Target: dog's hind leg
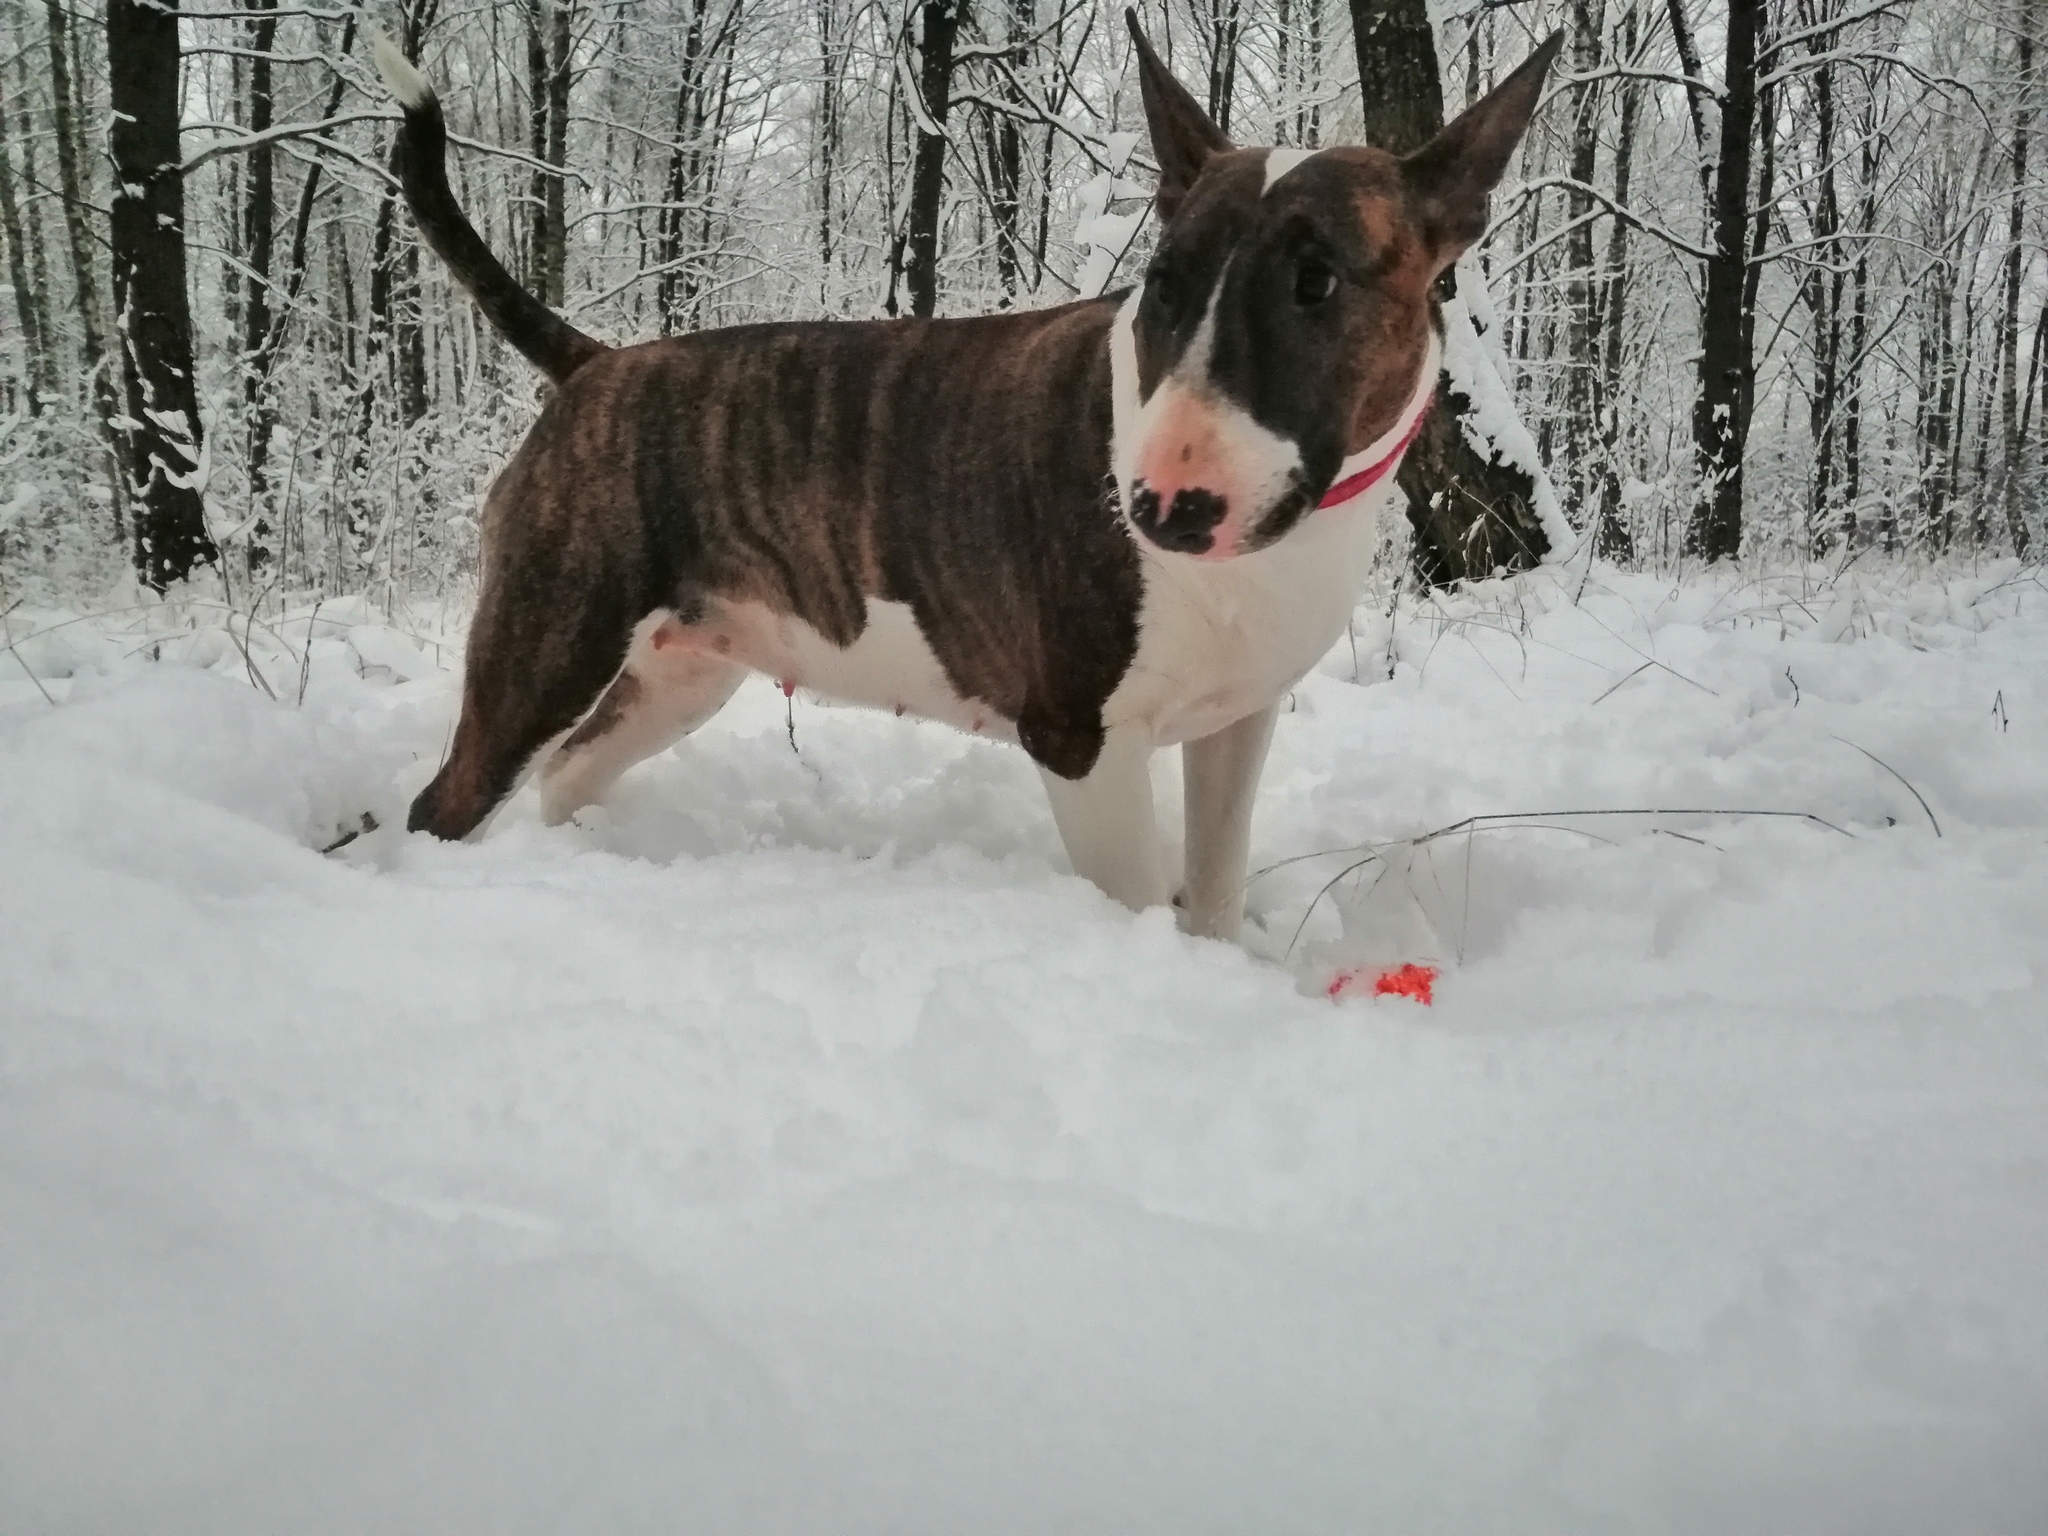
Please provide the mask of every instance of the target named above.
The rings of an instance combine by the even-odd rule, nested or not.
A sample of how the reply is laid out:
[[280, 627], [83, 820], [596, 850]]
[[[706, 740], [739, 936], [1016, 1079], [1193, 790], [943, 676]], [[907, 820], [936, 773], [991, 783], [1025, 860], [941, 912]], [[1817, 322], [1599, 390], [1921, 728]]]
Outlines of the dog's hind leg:
[[692, 648], [688, 633], [674, 616], [666, 612], [651, 615], [638, 626], [625, 665], [597, 703], [540, 769], [543, 819], [557, 825], [604, 795], [629, 767], [659, 752], [709, 720], [728, 700], [747, 670], [736, 662]]

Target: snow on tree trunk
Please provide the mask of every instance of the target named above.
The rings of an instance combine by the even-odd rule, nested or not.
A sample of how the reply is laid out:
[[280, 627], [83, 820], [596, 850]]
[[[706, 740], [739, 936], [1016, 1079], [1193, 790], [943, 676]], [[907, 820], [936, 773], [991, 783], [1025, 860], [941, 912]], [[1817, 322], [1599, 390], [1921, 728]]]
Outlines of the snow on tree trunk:
[[178, 19], [175, 5], [158, 0], [109, 0], [106, 28], [112, 111], [110, 138], [116, 179], [111, 218], [114, 293], [120, 333], [128, 414], [120, 423], [127, 475], [134, 486], [137, 570], [145, 584], [159, 591], [219, 556], [206, 525], [202, 494], [207, 467], [196, 397], [191, 318], [187, 300], [183, 184], [180, 160]]
[[[1435, 408], [1402, 465], [1397, 481], [1407, 495], [1417, 573], [1433, 585], [1524, 569], [1572, 548], [1576, 541], [1547, 477], [1534, 438], [1524, 429], [1501, 371], [1480, 339], [1494, 321], [1477, 269], [1468, 266], [1462, 281], [1448, 273], [1442, 291], [1446, 357]], [[1350, 0], [1367, 141], [1397, 154], [1419, 148], [1444, 127], [1443, 99], [1433, 24], [1425, 0]]]

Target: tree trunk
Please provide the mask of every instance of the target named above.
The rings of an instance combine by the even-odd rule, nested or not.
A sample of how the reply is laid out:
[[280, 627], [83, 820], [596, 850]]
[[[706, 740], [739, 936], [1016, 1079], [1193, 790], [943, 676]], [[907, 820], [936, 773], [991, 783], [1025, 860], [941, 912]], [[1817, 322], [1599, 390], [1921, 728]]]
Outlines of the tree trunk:
[[738, 53], [730, 43], [730, 26], [721, 29], [720, 39], [723, 55], [715, 98], [706, 93], [707, 106], [697, 140], [700, 147], [693, 179], [702, 190], [697, 218], [697, 245], [706, 258], [689, 272], [685, 289], [692, 330], [705, 324], [704, 295], [712, 280], [715, 237], [719, 216], [713, 195], [719, 181], [725, 154], [725, 126], [730, 120], [731, 93]]
[[370, 430], [369, 405], [380, 381], [378, 375], [389, 368], [380, 368], [389, 350], [393, 323], [392, 300], [396, 234], [396, 189], [388, 186], [379, 197], [372, 223], [372, 236], [368, 264], [362, 390], [365, 406], [358, 423], [365, 434]]
[[[249, 411], [248, 422], [251, 492], [259, 501], [268, 494], [268, 445], [279, 415], [270, 383], [293, 308], [300, 295], [308, 267], [313, 214], [323, 177], [324, 162], [316, 159], [309, 164], [300, 188], [282, 282], [283, 300], [274, 306], [270, 300], [279, 283], [272, 271], [271, 209], [266, 208], [259, 216], [252, 205], [250, 224], [264, 232], [260, 244], [265, 281], [259, 288], [265, 320], [260, 331], [252, 322], [247, 331], [244, 364], [245, 399]], [[351, 386], [356, 381], [353, 301], [349, 297], [341, 351]], [[321, 116], [331, 119], [339, 110], [347, 79], [336, 73]], [[337, 53], [346, 57], [354, 43], [357, 18], [352, 12], [344, 21]], [[262, 181], [265, 202], [274, 202], [267, 171]], [[268, 531], [260, 517], [254, 529], [259, 536]], [[252, 266], [259, 242], [251, 240]], [[259, 546], [252, 542], [252, 562]], [[266, 50], [274, 33], [266, 34]]]
[[420, 247], [415, 239], [405, 244], [401, 268], [403, 282], [394, 295], [394, 336], [398, 374], [398, 395], [402, 417], [408, 427], [425, 420], [429, 407], [428, 374], [426, 359], [426, 332], [421, 303]]
[[1292, 0], [1277, 0], [1275, 32], [1275, 103], [1279, 110], [1276, 118], [1274, 138], [1275, 145], [1293, 147], [1287, 104], [1294, 91], [1296, 67], [1294, 56]]
[[1426, 5], [1419, 0], [1350, 0], [1359, 70], [1365, 136], [1370, 143], [1396, 154], [1413, 151], [1441, 130], [1446, 119], [1434, 37]]
[[1751, 328], [1744, 315], [1750, 231], [1750, 176], [1757, 109], [1757, 44], [1766, 0], [1730, 0], [1727, 30], [1725, 88], [1715, 184], [1712, 257], [1708, 260], [1702, 319], [1702, 351], [1693, 421], [1696, 462], [1702, 487], [1686, 534], [1686, 552], [1712, 560], [1736, 556], [1742, 537], [1742, 478], [1751, 391]]
[[821, 66], [817, 126], [821, 311], [832, 307], [831, 289], [837, 242], [835, 199], [836, 180], [842, 148], [844, 109], [844, 84], [847, 61], [846, 41], [839, 27], [838, 0], [814, 0], [814, 13], [818, 30]]
[[[1414, 566], [1424, 580], [1437, 584], [1534, 567], [1548, 550], [1549, 542], [1535, 508], [1535, 481], [1531, 472], [1498, 456], [1469, 422], [1473, 402], [1452, 388], [1447, 372], [1439, 375], [1436, 404], [1398, 473], [1414, 534]], [[1443, 97], [1433, 33], [1425, 0], [1350, 0], [1367, 140], [1397, 155], [1419, 148], [1444, 127]], [[1443, 292], [1454, 292], [1455, 272], [1446, 272]], [[1467, 338], [1472, 353], [1480, 352], [1476, 337]]]
[[1681, 68], [1687, 81], [1686, 97], [1689, 119], [1699, 160], [1698, 171], [1703, 210], [1707, 224], [1712, 225], [1714, 209], [1712, 167], [1708, 159], [1707, 128], [1702, 102], [1712, 98], [1704, 78], [1702, 58], [1682, 0], [1667, 0], [1667, 11]]
[[1934, 405], [1928, 416], [1927, 431], [1923, 445], [1922, 504], [1923, 527], [1939, 549], [1946, 550], [1954, 540], [1952, 448], [1956, 433], [1956, 404], [1959, 391], [1954, 346], [1954, 273], [1945, 262], [1932, 273], [1934, 291], [1928, 302], [1934, 333], [1929, 350], [1936, 384]]
[[[1565, 385], [1565, 453], [1574, 501], [1582, 507], [1592, 504], [1597, 484], [1598, 388], [1596, 337], [1601, 321], [1596, 302], [1594, 219], [1596, 208], [1591, 190], [1597, 166], [1599, 93], [1591, 78], [1582, 78], [1571, 86], [1573, 121], [1568, 173], [1566, 254], [1568, 323]], [[1602, 15], [1598, 0], [1574, 0], [1570, 11], [1572, 68], [1579, 76], [1591, 77], [1600, 68]]]
[[1298, 105], [1295, 113], [1293, 143], [1300, 147], [1314, 149], [1320, 145], [1320, 103], [1313, 99], [1321, 89], [1323, 62], [1324, 0], [1300, 0], [1297, 16], [1306, 16], [1306, 31], [1296, 45]]
[[914, 316], [929, 317], [935, 313], [937, 297], [938, 232], [942, 208], [954, 52], [963, 0], [925, 0], [918, 8], [920, 25], [918, 86], [921, 102], [912, 172], [906, 244], [905, 279]]
[[174, 0], [108, 0], [106, 30], [111, 96], [111, 147], [115, 173], [111, 226], [115, 304], [122, 321], [127, 418], [122, 429], [127, 472], [135, 491], [136, 563], [142, 580], [157, 592], [188, 575], [196, 564], [218, 560], [193, 475], [202, 444], [193, 371], [192, 326], [187, 297], [179, 117], [180, 49]]
[[1876, 227], [1879, 166], [1876, 100], [1867, 97], [1861, 129], [1857, 257], [1854, 265], [1848, 355], [1843, 384], [1845, 411], [1843, 426], [1843, 487], [1842, 535], [1846, 544], [1858, 538], [1861, 517], [1863, 414], [1861, 388], [1866, 351], [1869, 344], [1870, 246]]
[[[1624, 385], [1622, 371], [1627, 292], [1626, 260], [1629, 228], [1625, 220], [1611, 219], [1600, 305], [1603, 354], [1598, 395], [1600, 429], [1601, 475], [1596, 550], [1605, 558], [1626, 561], [1634, 556], [1634, 535], [1623, 514], [1620, 466]], [[1614, 195], [1617, 205], [1628, 206], [1642, 89], [1640, 80], [1629, 80], [1621, 86], [1621, 111], [1615, 151]], [[1630, 0], [1618, 38], [1619, 56], [1633, 62], [1638, 46], [1639, 22], [1634, 0]]]
[[[24, 228], [31, 297], [42, 345], [43, 376], [41, 382], [44, 395], [54, 397], [58, 391], [59, 361], [57, 337], [52, 318], [49, 266], [41, 219], [32, 206], [24, 208]], [[21, 142], [21, 163], [23, 182], [32, 189], [43, 185], [36, 159], [34, 125], [29, 109], [31, 83], [26, 53], [17, 58], [18, 108], [16, 122]]]
[[988, 176], [991, 210], [995, 226], [995, 249], [1001, 308], [1013, 307], [1022, 288], [1023, 242], [1021, 233], [1023, 152], [1022, 129], [1016, 112], [1024, 107], [1018, 87], [1011, 82], [1025, 67], [1024, 41], [1032, 31], [1032, 0], [1006, 0], [1006, 63], [1010, 74], [1000, 82], [997, 92], [1017, 110], [993, 112], [989, 128]]
[[1841, 408], [1840, 377], [1844, 288], [1840, 215], [1836, 168], [1836, 112], [1834, 66], [1828, 53], [1833, 44], [1833, 32], [1817, 34], [1809, 45], [1818, 60], [1810, 74], [1818, 171], [1817, 192], [1808, 219], [1816, 245], [1803, 289], [1812, 318], [1814, 369], [1809, 405], [1809, 428], [1813, 442], [1814, 464], [1807, 510], [1806, 555], [1813, 559], [1833, 542], [1838, 532], [1835, 499], [1837, 423]]
[[549, 72], [547, 53], [547, 0], [527, 0], [525, 8], [526, 34], [526, 81], [528, 96], [528, 153], [535, 164], [529, 170], [525, 205], [522, 274], [523, 285], [537, 293], [543, 293], [546, 237], [546, 199], [545, 176], [539, 166], [547, 160]]
[[15, 187], [6, 111], [0, 108], [0, 235], [5, 238], [9, 272], [24, 349], [22, 363], [28, 414], [39, 414], [51, 383], [40, 295], [31, 282], [26, 239]]
[[540, 268], [540, 292], [545, 303], [560, 309], [566, 301], [567, 227], [566, 197], [567, 135], [572, 80], [573, 0], [554, 0], [551, 19], [545, 159], [556, 170], [546, 178], [542, 220], [543, 238]]
[[[72, 261], [74, 289], [85, 372], [98, 378], [105, 352], [94, 243], [87, 226], [88, 190], [77, 146], [76, 112], [72, 95], [73, 69], [63, 0], [46, 0], [54, 133], [58, 155], [61, 199]], [[110, 407], [112, 399], [110, 383], [102, 379], [102, 394]]]
[[2038, 0], [2023, 0], [2016, 49], [2020, 98], [2015, 110], [2012, 143], [2012, 183], [2007, 226], [2007, 249], [2001, 347], [2000, 412], [2002, 434], [2001, 501], [2005, 524], [2016, 554], [2023, 559], [2028, 555], [2031, 541], [2022, 503], [2022, 447], [2017, 394], [2017, 356], [2019, 347], [2021, 286], [2027, 259], [2024, 245], [2029, 137], [2033, 110], [2035, 26]]
[[681, 264], [688, 225], [685, 199], [694, 186], [694, 172], [701, 148], [706, 40], [707, 0], [693, 0], [690, 22], [684, 37], [682, 71], [676, 90], [663, 206], [658, 217], [655, 256], [661, 273], [657, 285], [657, 307], [664, 336], [679, 330], [685, 317]]
[[[254, 513], [247, 559], [252, 572], [269, 560], [271, 527], [267, 510], [269, 493], [268, 460], [269, 419], [261, 404], [265, 388], [260, 361], [268, 345], [273, 319], [271, 288], [275, 205], [273, 151], [268, 143], [260, 143], [248, 152], [242, 241], [248, 273], [244, 320], [242, 378], [246, 422], [249, 428], [248, 483]], [[252, 135], [260, 135], [272, 126], [274, 110], [271, 51], [277, 25], [274, 0], [250, 0], [251, 8], [259, 13], [250, 29], [250, 109], [248, 127]]]
[[712, 29], [711, 0], [692, 0], [690, 25], [686, 30], [681, 74], [677, 84], [664, 205], [657, 221], [656, 257], [661, 273], [656, 290], [663, 335], [701, 324], [700, 299], [707, 274], [702, 263], [686, 264], [683, 255], [694, 239], [699, 251], [710, 252], [713, 214], [712, 195], [719, 175], [721, 144], [728, 112], [739, 6], [734, 0]]
[[1243, 28], [1243, 0], [1202, 0], [1202, 8], [1197, 11], [1209, 53], [1207, 75], [1208, 115], [1225, 136], [1229, 135]]
[[1988, 412], [1979, 411], [1984, 420], [1976, 436], [1975, 474], [1966, 482], [1964, 474], [1964, 456], [1969, 437], [1971, 389], [1976, 362], [1978, 303], [1975, 273], [1965, 280], [1960, 355], [1956, 365], [1958, 385], [1950, 454], [1949, 477], [1952, 497], [1971, 492], [1970, 541], [1981, 546], [1989, 530], [1982, 491], [1988, 451]]
[[113, 372], [107, 363], [95, 244], [86, 224], [90, 187], [86, 175], [72, 90], [76, 77], [63, 0], [46, 0], [54, 135], [57, 143], [61, 201], [72, 264], [74, 300], [80, 329], [82, 366], [105, 448], [116, 542], [126, 542], [123, 449], [113, 426], [118, 402]]

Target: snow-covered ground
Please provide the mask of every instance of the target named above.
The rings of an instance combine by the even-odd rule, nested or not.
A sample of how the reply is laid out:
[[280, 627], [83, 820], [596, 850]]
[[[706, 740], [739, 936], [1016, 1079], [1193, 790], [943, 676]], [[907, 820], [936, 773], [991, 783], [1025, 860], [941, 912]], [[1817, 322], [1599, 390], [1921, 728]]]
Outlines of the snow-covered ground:
[[[2012, 566], [1747, 580], [1546, 573], [1443, 602], [1370, 607], [1283, 718], [1254, 837], [1257, 924], [1248, 955], [1116, 908], [1067, 874], [1031, 769], [1015, 751], [805, 700], [760, 687], [573, 827], [545, 830], [522, 799], [478, 846], [441, 846], [389, 830], [437, 761], [455, 696], [438, 654], [346, 603], [265, 630], [199, 607], [78, 622], [16, 610], [0, 681], [0, 1528], [10, 1532], [1204, 1533], [2039, 1532], [2048, 1515], [2048, 589]], [[1405, 958], [1442, 964], [1435, 1004], [1324, 996], [1339, 967]], [[1532, 817], [1415, 839], [1482, 814], [1706, 807], [1801, 816]], [[387, 826], [329, 857], [317, 852], [368, 809]], [[1161, 760], [1162, 814], [1179, 817], [1172, 760]]]

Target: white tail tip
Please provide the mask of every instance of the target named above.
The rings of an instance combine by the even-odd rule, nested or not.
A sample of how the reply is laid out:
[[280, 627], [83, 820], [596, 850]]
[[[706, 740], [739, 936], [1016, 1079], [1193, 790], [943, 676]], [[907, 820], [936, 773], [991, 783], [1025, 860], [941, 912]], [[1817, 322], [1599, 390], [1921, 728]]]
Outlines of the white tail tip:
[[370, 37], [373, 60], [388, 88], [403, 106], [409, 109], [423, 108], [436, 100], [433, 88], [393, 44], [380, 33], [372, 31]]

